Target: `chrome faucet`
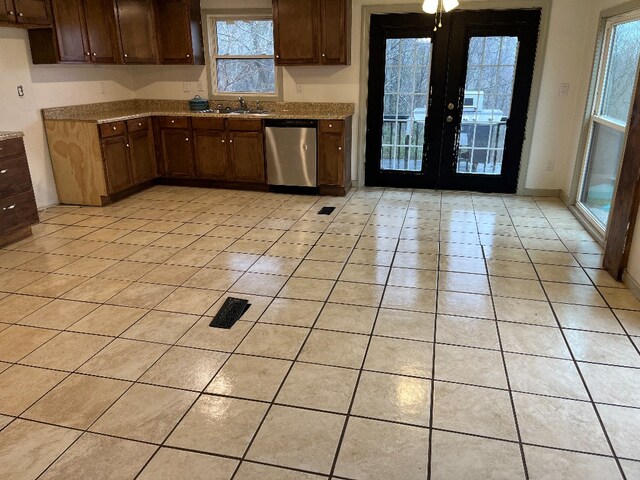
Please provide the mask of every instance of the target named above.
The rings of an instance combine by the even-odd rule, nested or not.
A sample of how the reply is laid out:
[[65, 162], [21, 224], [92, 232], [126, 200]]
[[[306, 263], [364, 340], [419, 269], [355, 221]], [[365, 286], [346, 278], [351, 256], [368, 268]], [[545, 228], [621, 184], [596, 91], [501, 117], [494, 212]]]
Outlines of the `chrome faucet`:
[[247, 106], [245, 101], [241, 95], [238, 99], [240, 104], [240, 108], [243, 110], [247, 110]]

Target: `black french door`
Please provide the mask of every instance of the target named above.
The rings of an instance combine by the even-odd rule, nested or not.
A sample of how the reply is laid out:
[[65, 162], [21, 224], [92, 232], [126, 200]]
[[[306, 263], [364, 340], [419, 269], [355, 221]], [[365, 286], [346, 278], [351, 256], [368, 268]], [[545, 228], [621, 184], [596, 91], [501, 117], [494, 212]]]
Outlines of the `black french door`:
[[540, 17], [540, 10], [506, 10], [502, 11], [457, 11], [442, 17], [442, 27], [434, 31], [434, 16], [423, 14], [388, 14], [372, 16], [371, 26], [365, 184], [372, 186], [449, 189], [512, 193], [516, 191], [531, 88]]

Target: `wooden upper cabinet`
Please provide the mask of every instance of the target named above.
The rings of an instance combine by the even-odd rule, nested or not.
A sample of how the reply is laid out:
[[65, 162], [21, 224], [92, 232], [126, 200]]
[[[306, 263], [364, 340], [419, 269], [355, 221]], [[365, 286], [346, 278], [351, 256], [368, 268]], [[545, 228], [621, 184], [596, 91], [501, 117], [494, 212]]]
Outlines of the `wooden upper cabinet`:
[[188, 0], [156, 0], [155, 4], [158, 39], [158, 51], [161, 64], [204, 64], [201, 19], [199, 2]]
[[351, 0], [320, 0], [320, 31], [321, 35], [320, 58], [322, 64], [331, 65], [350, 65], [351, 41]]
[[0, 0], [0, 22], [5, 23], [15, 23], [16, 21], [15, 13], [13, 4], [13, 0]]
[[117, 17], [118, 21], [123, 61], [126, 64], [152, 64], [158, 62], [158, 57], [156, 45], [156, 36], [154, 14], [154, 10], [152, 0], [116, 0], [117, 8]]
[[[51, 14], [49, 6], [49, 0], [13, 0], [17, 23], [21, 24], [36, 25], [50, 25], [52, 22]], [[4, 0], [8, 6], [12, 2]]]
[[113, 0], [83, 0], [86, 34], [90, 55], [91, 61], [97, 63], [120, 63], [120, 57], [118, 45], [117, 30]]
[[276, 65], [350, 65], [351, 10], [351, 0], [273, 0], [274, 34]]
[[293, 65], [318, 64], [320, 59], [319, 48], [319, 5], [317, 0], [273, 0], [275, 62], [279, 65]]
[[55, 29], [57, 38], [58, 54], [59, 61], [64, 62], [86, 62], [90, 61], [90, 55], [88, 43], [86, 36], [86, 28], [84, 22], [83, 0], [54, 0], [52, 5], [56, 28]]

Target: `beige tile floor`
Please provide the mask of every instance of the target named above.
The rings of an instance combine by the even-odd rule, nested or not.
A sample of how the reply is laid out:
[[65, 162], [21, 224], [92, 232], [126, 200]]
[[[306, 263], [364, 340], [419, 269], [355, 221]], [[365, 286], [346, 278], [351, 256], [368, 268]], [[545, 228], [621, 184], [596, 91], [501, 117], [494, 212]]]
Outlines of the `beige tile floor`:
[[[0, 250], [0, 479], [142, 478], [291, 479], [639, 479], [640, 471], [640, 302], [599, 268], [602, 251], [557, 199], [401, 190], [355, 190], [345, 199], [188, 188], [156, 187], [106, 208], [55, 207], [43, 212], [34, 237]], [[208, 324], [228, 295], [248, 298], [253, 306], [231, 330], [211, 329]], [[331, 216], [316, 215], [321, 206], [338, 207]]]

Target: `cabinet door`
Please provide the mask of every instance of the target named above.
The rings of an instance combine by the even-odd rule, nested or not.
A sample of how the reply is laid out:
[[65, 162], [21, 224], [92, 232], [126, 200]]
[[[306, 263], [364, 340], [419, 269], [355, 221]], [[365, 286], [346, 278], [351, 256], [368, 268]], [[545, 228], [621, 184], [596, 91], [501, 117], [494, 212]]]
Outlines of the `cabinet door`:
[[350, 63], [350, 20], [351, 2], [347, 0], [320, 0], [321, 63], [331, 65], [345, 65]]
[[196, 167], [196, 174], [198, 178], [214, 179], [219, 180], [227, 180], [229, 176], [227, 157], [227, 145], [225, 131], [194, 131], [193, 135]]
[[97, 63], [119, 63], [119, 53], [117, 35], [117, 30], [115, 20], [115, 14], [112, 1], [108, 0], [84, 0], [84, 9], [89, 50], [91, 53], [91, 61]]
[[191, 143], [190, 130], [176, 129], [162, 129], [160, 134], [161, 136], [161, 145], [164, 169], [164, 173], [168, 176], [179, 177], [192, 177], [194, 173], [194, 169]]
[[148, 130], [143, 130], [129, 134], [129, 147], [134, 183], [139, 184], [151, 180], [157, 177], [157, 165], [152, 140], [152, 133]]
[[230, 132], [229, 137], [231, 156], [231, 163], [233, 167], [234, 175], [234, 180], [241, 182], [262, 183], [266, 182], [265, 170], [264, 141], [262, 132]]
[[36, 25], [51, 25], [52, 21], [48, 3], [48, 0], [14, 0], [15, 10], [18, 23]]
[[157, 0], [156, 5], [159, 59], [161, 64], [189, 64], [193, 63], [193, 51], [191, 35], [190, 10], [190, 0]]
[[13, 0], [0, 0], [0, 22], [7, 23], [16, 23], [16, 18], [14, 9]]
[[318, 23], [319, 13], [318, 0], [273, 0], [275, 52], [277, 65], [316, 64], [320, 63], [319, 54], [319, 27]]
[[87, 62], [91, 59], [89, 49], [85, 35], [86, 30], [84, 22], [84, 16], [82, 4], [82, 0], [54, 0], [52, 4], [54, 17], [56, 25], [55, 31], [57, 39], [58, 51], [58, 58], [60, 62]]
[[133, 185], [133, 180], [130, 165], [129, 155], [126, 137], [121, 136], [102, 140], [103, 158], [106, 173], [108, 194], [112, 194], [117, 193]]
[[345, 159], [344, 154], [344, 140], [342, 135], [337, 134], [333, 134], [319, 133], [318, 158], [318, 185], [344, 186], [344, 163]]
[[117, 0], [117, 14], [120, 30], [120, 35], [123, 59], [124, 63], [157, 63], [157, 45], [155, 32], [153, 6], [151, 0]]

